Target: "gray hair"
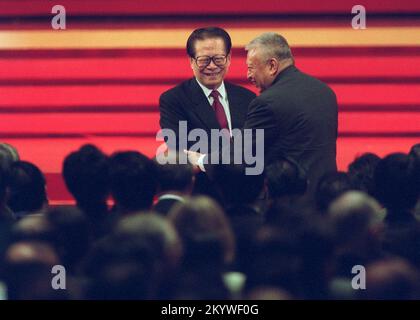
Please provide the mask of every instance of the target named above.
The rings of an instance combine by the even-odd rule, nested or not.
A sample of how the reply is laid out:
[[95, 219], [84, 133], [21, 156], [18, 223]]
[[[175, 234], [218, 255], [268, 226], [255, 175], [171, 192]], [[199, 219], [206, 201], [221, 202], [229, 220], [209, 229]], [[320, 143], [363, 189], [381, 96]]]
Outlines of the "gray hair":
[[6, 143], [0, 143], [0, 169], [8, 171], [13, 162], [19, 161], [20, 160], [19, 155], [15, 147]]
[[275, 58], [279, 60], [291, 59], [294, 60], [291, 50], [287, 41], [284, 37], [276, 33], [272, 32], [264, 33], [251, 41], [245, 48], [246, 51], [249, 51], [253, 49], [260, 48], [264, 57], [267, 61], [272, 58]]

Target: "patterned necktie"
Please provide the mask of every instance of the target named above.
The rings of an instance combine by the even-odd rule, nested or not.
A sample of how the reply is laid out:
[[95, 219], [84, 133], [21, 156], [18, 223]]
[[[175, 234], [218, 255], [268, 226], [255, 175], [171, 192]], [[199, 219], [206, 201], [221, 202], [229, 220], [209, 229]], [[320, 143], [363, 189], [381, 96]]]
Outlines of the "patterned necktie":
[[229, 130], [228, 122], [226, 116], [223, 106], [220, 101], [219, 98], [219, 94], [217, 90], [213, 90], [210, 95], [211, 96], [213, 97], [213, 102], [212, 106], [215, 112], [216, 116], [217, 119], [221, 129], [225, 129]]

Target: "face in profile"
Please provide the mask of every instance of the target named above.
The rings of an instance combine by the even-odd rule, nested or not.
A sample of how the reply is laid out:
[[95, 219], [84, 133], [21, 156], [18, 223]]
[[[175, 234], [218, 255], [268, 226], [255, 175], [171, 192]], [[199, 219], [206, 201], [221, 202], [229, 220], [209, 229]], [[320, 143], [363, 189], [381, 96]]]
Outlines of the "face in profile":
[[247, 63], [247, 76], [248, 80], [262, 92], [269, 87], [272, 81], [272, 77], [270, 75], [270, 68], [269, 64], [263, 61], [262, 56], [259, 49], [252, 49], [248, 51], [246, 63]]
[[194, 74], [198, 81], [209, 89], [217, 89], [222, 82], [227, 72], [230, 65], [231, 58], [230, 54], [227, 55], [223, 39], [219, 38], [210, 38], [208, 39], [195, 41], [195, 57], [190, 59], [191, 66]]

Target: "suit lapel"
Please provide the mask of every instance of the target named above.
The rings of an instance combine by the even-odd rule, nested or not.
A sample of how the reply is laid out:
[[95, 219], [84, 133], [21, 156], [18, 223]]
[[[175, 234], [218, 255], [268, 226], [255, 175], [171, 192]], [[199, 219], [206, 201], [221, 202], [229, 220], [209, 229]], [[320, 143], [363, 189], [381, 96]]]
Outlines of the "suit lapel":
[[191, 98], [193, 102], [193, 110], [199, 118], [208, 129], [216, 129], [216, 128], [220, 129], [220, 126], [216, 118], [215, 113], [212, 107], [209, 103], [207, 97], [205, 97], [204, 92], [198, 84], [195, 78], [190, 80], [190, 84]]

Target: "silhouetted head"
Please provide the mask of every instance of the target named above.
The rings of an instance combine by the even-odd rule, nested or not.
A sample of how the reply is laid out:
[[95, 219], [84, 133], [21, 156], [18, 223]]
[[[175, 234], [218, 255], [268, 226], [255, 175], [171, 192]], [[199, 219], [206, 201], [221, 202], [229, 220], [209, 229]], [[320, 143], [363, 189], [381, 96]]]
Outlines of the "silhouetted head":
[[353, 186], [357, 189], [367, 193], [374, 196], [375, 192], [374, 187], [374, 173], [376, 166], [380, 160], [380, 157], [375, 154], [371, 153], [366, 153], [356, 158], [353, 162], [349, 164], [348, 171], [349, 176]]
[[33, 212], [40, 211], [47, 204], [46, 181], [44, 175], [37, 166], [29, 162], [23, 161], [16, 161], [11, 165], [8, 185], [9, 187], [9, 194], [8, 205], [15, 213], [22, 212]]
[[136, 151], [126, 151], [124, 152], [117, 152], [112, 155], [110, 160], [111, 186], [111, 192], [120, 211], [125, 213], [149, 209], [153, 202], [153, 198], [156, 192], [157, 186], [157, 181], [156, 164], [144, 155]]

